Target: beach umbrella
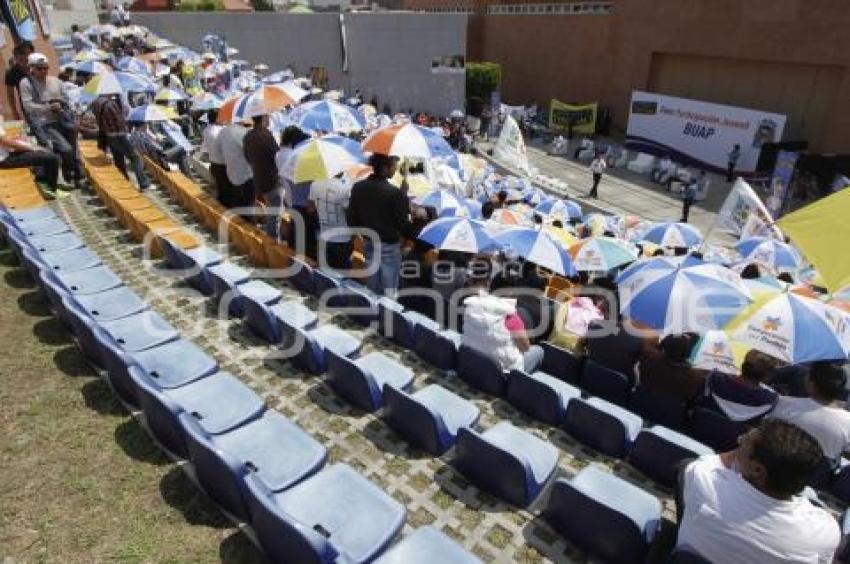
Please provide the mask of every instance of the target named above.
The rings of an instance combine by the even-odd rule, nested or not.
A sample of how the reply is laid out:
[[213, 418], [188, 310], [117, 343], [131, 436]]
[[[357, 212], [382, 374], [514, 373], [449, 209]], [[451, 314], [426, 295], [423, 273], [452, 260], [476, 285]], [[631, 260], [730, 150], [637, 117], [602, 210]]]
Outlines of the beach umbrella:
[[117, 65], [117, 69], [127, 72], [131, 72], [147, 76], [150, 75], [150, 67], [145, 62], [133, 57], [125, 56], [118, 60]]
[[449, 217], [438, 219], [428, 224], [418, 235], [418, 239], [432, 245], [437, 249], [464, 252], [473, 254], [498, 250], [499, 244], [490, 237], [485, 230], [483, 223], [465, 218]]
[[620, 311], [623, 317], [639, 322], [643, 326], [669, 334], [681, 333], [690, 331], [699, 332], [723, 327], [752, 302], [751, 294], [738, 276], [733, 272], [718, 265], [707, 263], [695, 263], [685, 260], [676, 263], [652, 258], [642, 268], [633, 270], [618, 278], [618, 288], [620, 300]]
[[710, 330], [703, 333], [691, 352], [690, 363], [693, 368], [707, 372], [714, 371], [732, 375], [738, 375], [745, 356], [750, 347], [744, 344], [732, 341], [724, 330]]
[[563, 220], [578, 219], [582, 217], [582, 211], [580, 205], [570, 200], [554, 199], [543, 200], [535, 209], [535, 212], [541, 215]]
[[192, 110], [197, 111], [206, 111], [220, 108], [223, 102], [219, 97], [214, 94], [207, 92], [202, 92], [192, 98]]
[[567, 249], [577, 242], [578, 242], [578, 238], [572, 233], [569, 230], [562, 227], [557, 227], [549, 225], [543, 228], [549, 235]]
[[95, 48], [81, 50], [75, 54], [73, 60], [77, 62], [91, 61], [94, 60], [102, 61], [110, 59], [110, 55], [102, 50]]
[[110, 73], [113, 72], [112, 67], [98, 60], [88, 60], [75, 63], [69, 66], [73, 70], [94, 75]]
[[362, 164], [365, 159], [357, 142], [344, 137], [336, 136], [327, 136], [320, 138], [307, 140], [299, 144], [288, 157], [279, 173], [296, 183], [328, 179], [346, 171], [357, 165]]
[[513, 226], [519, 226], [527, 224], [528, 222], [522, 215], [514, 211], [504, 208], [499, 208], [494, 211], [489, 220], [489, 222]]
[[364, 129], [365, 125], [365, 119], [355, 109], [337, 102], [325, 100], [305, 103], [294, 110], [290, 116], [298, 127], [306, 131], [321, 131], [347, 133]]
[[142, 123], [143, 122], [158, 122], [165, 121], [176, 118], [177, 116], [173, 109], [167, 107], [154, 104], [148, 104], [132, 108], [127, 117], [128, 122]]
[[122, 94], [124, 90], [117, 77], [114, 73], [96, 75], [91, 78], [81, 90], [81, 98], [90, 101], [102, 95], [107, 95]]
[[443, 138], [429, 129], [409, 123], [391, 125], [377, 129], [369, 135], [363, 143], [363, 151], [368, 152], [402, 157], [425, 158], [444, 158], [457, 160], [455, 153]]
[[161, 88], [156, 94], [154, 98], [155, 102], [163, 102], [167, 103], [171, 102], [184, 101], [188, 99], [187, 94], [181, 90], [174, 88]]
[[753, 237], [741, 241], [736, 245], [736, 249], [745, 262], [761, 264], [776, 272], [793, 271], [800, 267], [802, 261], [801, 257], [791, 245], [771, 238], [759, 237]]
[[700, 231], [696, 228], [686, 223], [676, 222], [664, 222], [652, 225], [647, 231], [642, 234], [641, 239], [654, 243], [663, 247], [682, 247], [689, 248], [697, 245], [702, 241], [703, 237]]
[[233, 113], [234, 118], [244, 119], [262, 115], [267, 115], [282, 110], [287, 107], [297, 104], [302, 96], [303, 90], [291, 84], [285, 84], [278, 85], [264, 85], [252, 92], [241, 97], [236, 103]]
[[820, 360], [845, 360], [850, 352], [850, 314], [811, 298], [789, 291], [761, 297], [730, 322], [726, 329], [733, 340], [739, 341], [790, 364], [795, 364]]
[[681, 267], [686, 267], [704, 264], [706, 262], [691, 255], [682, 255], [684, 256], [667, 257], [667, 256], [645, 258], [636, 261], [621, 271], [616, 280], [618, 284], [624, 283], [631, 277], [645, 270], [650, 272], [659, 270], [669, 272]]
[[155, 93], [158, 88], [157, 84], [147, 76], [129, 72], [118, 71], [113, 73], [121, 87], [126, 92], [138, 92]]
[[584, 271], [608, 271], [619, 266], [633, 262], [637, 257], [637, 250], [624, 241], [610, 237], [592, 237], [581, 240], [570, 247], [570, 252], [577, 270]]
[[497, 235], [494, 239], [505, 248], [513, 250], [517, 255], [528, 261], [564, 276], [572, 276], [576, 274], [576, 270], [572, 263], [572, 259], [566, 249], [545, 231], [528, 228], [520, 228], [506, 231]]
[[[438, 215], [449, 209], [455, 210], [459, 210], [465, 206], [451, 193], [445, 190], [434, 190], [422, 196], [415, 198], [414, 202], [418, 205], [425, 207], [431, 207], [435, 209]], [[455, 213], [452, 215], [461, 215]]]

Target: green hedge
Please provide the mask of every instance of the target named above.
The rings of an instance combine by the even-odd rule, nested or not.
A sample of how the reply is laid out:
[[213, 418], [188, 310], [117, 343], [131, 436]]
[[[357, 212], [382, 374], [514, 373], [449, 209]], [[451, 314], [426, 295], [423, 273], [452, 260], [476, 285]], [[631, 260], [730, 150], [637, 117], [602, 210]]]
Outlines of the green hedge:
[[178, 11], [188, 12], [197, 11], [219, 11], [224, 9], [222, 0], [182, 0], [177, 7]]
[[502, 73], [501, 64], [490, 62], [468, 62], [466, 66], [466, 92], [467, 98], [478, 98], [482, 100], [489, 100], [492, 91], [497, 90], [500, 86]]

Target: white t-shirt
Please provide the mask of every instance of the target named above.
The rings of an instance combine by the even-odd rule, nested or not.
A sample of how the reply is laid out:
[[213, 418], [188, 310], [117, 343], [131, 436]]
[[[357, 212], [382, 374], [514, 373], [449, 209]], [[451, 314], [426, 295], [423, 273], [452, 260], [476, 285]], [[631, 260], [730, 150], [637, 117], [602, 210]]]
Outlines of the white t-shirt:
[[238, 124], [232, 124], [223, 128], [218, 137], [218, 145], [220, 146], [229, 181], [235, 186], [240, 186], [246, 183], [253, 178], [253, 172], [244, 154], [243, 144], [245, 135], [247, 134], [247, 128]]
[[684, 514], [678, 536], [677, 546], [687, 547], [713, 562], [726, 564], [799, 563], [830, 563], [841, 538], [838, 522], [827, 512], [815, 506], [807, 498], [795, 497], [788, 501], [781, 501], [766, 495], [751, 485], [737, 472], [724, 466], [718, 454], [701, 457], [685, 469], [683, 497]]
[[838, 460], [844, 450], [850, 447], [850, 412], [840, 408], [825, 406], [810, 398], [802, 398], [781, 396], [771, 415], [775, 417], [795, 424], [813, 436], [820, 444], [826, 457], [831, 460]]
[[321, 227], [320, 238], [332, 243], [347, 242], [351, 238], [350, 234], [326, 235], [326, 230], [334, 228], [347, 227], [345, 211], [349, 203], [352, 185], [336, 178], [326, 180], [316, 181], [311, 184], [309, 197], [315, 204]]
[[217, 141], [218, 136], [222, 130], [221, 126], [214, 124], [210, 124], [203, 130], [202, 139], [202, 151], [207, 153], [210, 163], [219, 164], [225, 164], [224, 157], [222, 153], [221, 146]]
[[280, 185], [284, 190], [284, 201], [287, 206], [292, 206], [293, 198], [293, 183], [286, 177], [282, 174], [286, 168], [286, 163], [289, 157], [293, 152], [293, 148], [286, 146], [281, 146], [275, 157], [275, 162], [279, 175]]
[[596, 158], [590, 165], [590, 169], [592, 173], [597, 174], [602, 174], [605, 170], [607, 166], [603, 158]]

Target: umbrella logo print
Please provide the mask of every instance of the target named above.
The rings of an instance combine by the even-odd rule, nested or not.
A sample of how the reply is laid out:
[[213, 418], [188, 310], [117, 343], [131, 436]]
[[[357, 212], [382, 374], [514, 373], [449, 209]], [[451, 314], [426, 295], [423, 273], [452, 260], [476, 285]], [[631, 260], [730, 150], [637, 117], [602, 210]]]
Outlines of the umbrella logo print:
[[718, 341], [712, 344], [712, 353], [716, 355], [720, 355], [724, 353], [725, 349], [725, 345], [722, 341]]
[[780, 316], [773, 317], [768, 315], [763, 322], [763, 331], [774, 332], [778, 331], [782, 323]]

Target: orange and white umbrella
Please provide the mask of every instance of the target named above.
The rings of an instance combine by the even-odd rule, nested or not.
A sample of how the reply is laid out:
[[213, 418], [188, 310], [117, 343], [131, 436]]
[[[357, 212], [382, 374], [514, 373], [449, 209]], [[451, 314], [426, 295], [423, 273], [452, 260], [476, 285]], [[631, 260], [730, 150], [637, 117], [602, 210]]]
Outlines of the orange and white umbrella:
[[447, 159], [456, 158], [455, 153], [442, 136], [429, 129], [413, 124], [407, 123], [392, 125], [378, 129], [368, 136], [362, 145], [364, 152], [368, 152], [401, 157], [421, 158], [425, 159], [434, 158], [443, 158]]
[[218, 119], [219, 123], [232, 123], [242, 121], [256, 116], [269, 114], [297, 104], [307, 93], [292, 83], [265, 85], [257, 89], [253, 93], [235, 96], [225, 101], [219, 110]]

